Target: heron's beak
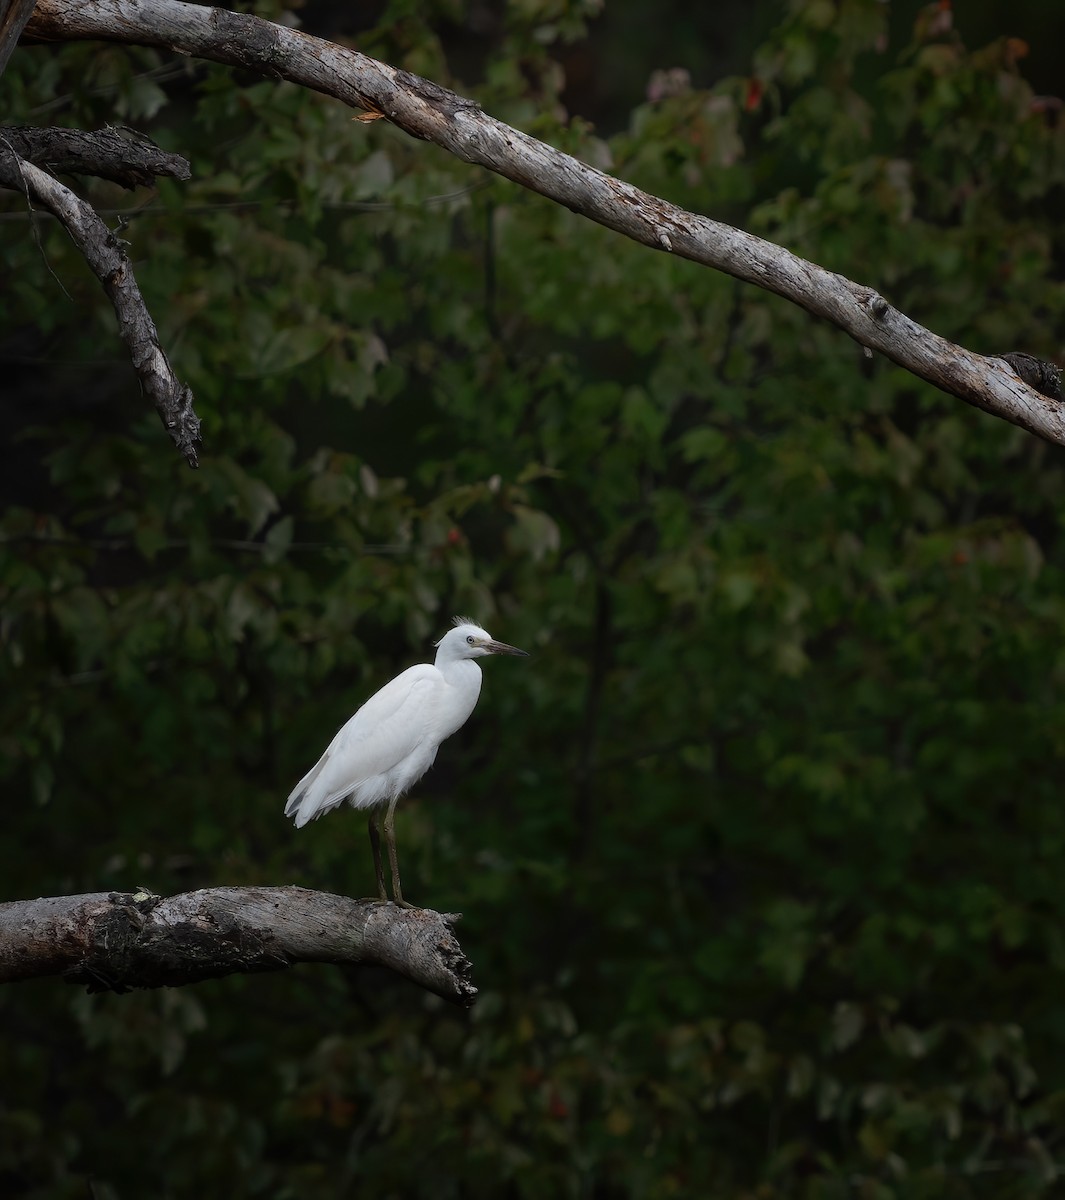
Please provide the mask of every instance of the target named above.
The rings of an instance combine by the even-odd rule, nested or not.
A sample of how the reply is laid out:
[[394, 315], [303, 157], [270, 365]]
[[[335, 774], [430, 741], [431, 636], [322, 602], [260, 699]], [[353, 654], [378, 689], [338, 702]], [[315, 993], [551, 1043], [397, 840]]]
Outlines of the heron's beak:
[[494, 640], [484, 643], [484, 648], [494, 654], [503, 654], [507, 655], [529, 657], [528, 653], [522, 650], [507, 644]]

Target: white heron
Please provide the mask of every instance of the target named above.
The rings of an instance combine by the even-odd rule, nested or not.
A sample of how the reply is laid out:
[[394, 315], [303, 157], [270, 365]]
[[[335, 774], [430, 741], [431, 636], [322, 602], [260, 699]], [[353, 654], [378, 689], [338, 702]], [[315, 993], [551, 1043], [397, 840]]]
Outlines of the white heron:
[[297, 828], [348, 801], [353, 808], [370, 810], [369, 827], [379, 898], [387, 902], [377, 821], [379, 809], [387, 805], [383, 825], [396, 905], [414, 907], [403, 899], [394, 834], [394, 815], [397, 802], [432, 766], [441, 743], [465, 724], [478, 700], [482, 678], [476, 659], [495, 654], [528, 656], [526, 652], [496, 640], [467, 618], [455, 617], [452, 628], [438, 641], [435, 663], [409, 667], [368, 699], [338, 732], [319, 761], [297, 785], [288, 798], [284, 815], [295, 818]]

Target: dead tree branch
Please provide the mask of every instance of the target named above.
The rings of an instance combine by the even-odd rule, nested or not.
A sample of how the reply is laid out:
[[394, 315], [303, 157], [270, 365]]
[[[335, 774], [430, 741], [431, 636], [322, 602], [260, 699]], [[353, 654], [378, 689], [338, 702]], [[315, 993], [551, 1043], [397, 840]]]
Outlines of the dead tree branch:
[[486, 115], [475, 103], [431, 82], [358, 53], [249, 15], [173, 0], [39, 0], [27, 32], [47, 40], [97, 39], [160, 47], [289, 80], [386, 119], [413, 136], [433, 142], [467, 162], [478, 164], [655, 250], [677, 255], [766, 289], [835, 324], [859, 342], [952, 395], [1053, 442], [1065, 445], [1065, 407], [1026, 383], [1003, 359], [975, 354], [936, 335], [897, 310], [870, 287], [860, 285], [748, 233], [682, 209], [593, 168]]
[[469, 981], [471, 966], [452, 932], [453, 917], [422, 909], [403, 909], [375, 900], [356, 900], [292, 886], [213, 888], [163, 898], [144, 891], [132, 893], [100, 893], [0, 903], [0, 983], [57, 975], [92, 991], [181, 986], [231, 974], [277, 970], [302, 962], [381, 965], [464, 1008], [473, 1004], [478, 990]]
[[112, 126], [92, 132], [63, 128], [39, 128], [15, 126], [0, 126], [0, 134], [19, 157], [52, 173], [91, 175], [117, 183], [127, 188], [151, 185], [160, 175], [187, 181], [191, 175], [189, 161], [177, 154], [164, 151], [145, 135], [122, 126]]
[[192, 390], [177, 379], [162, 348], [155, 325], [145, 305], [121, 241], [113, 235], [93, 209], [45, 171], [23, 159], [6, 145], [0, 128], [0, 185], [21, 192], [53, 214], [63, 225], [101, 283], [117, 314], [121, 337], [126, 344], [143, 390], [154, 404], [175, 445], [191, 465], [196, 467], [200, 422], [193, 409]]

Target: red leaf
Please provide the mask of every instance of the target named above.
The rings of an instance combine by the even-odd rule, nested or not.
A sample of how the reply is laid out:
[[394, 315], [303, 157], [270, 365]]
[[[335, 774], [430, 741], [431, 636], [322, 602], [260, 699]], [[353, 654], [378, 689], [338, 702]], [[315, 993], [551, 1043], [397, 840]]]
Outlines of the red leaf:
[[748, 78], [744, 107], [745, 111], [752, 112], [756, 110], [759, 106], [764, 93], [764, 86], [761, 80], [755, 77]]

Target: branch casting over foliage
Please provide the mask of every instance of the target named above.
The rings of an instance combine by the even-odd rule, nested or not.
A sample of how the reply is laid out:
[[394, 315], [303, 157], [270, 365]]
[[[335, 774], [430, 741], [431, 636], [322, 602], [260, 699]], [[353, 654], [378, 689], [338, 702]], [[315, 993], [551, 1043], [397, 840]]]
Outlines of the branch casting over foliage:
[[168, 0], [40, 0], [26, 32], [48, 40], [98, 39], [161, 47], [295, 82], [387, 119], [413, 136], [433, 142], [468, 162], [478, 164], [651, 248], [681, 256], [776, 293], [836, 325], [858, 341], [947, 392], [1053, 442], [1065, 445], [1065, 410], [1060, 403], [1025, 383], [1002, 359], [983, 357], [941, 338], [892, 307], [878, 293], [745, 232], [682, 209], [593, 168], [488, 116], [473, 102], [431, 82], [358, 53], [249, 15]]

